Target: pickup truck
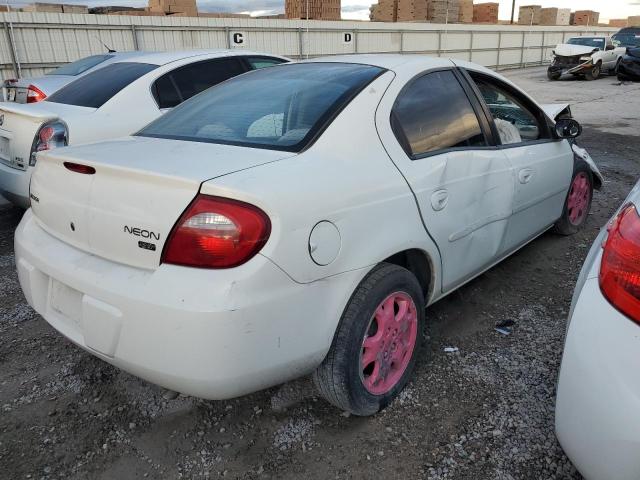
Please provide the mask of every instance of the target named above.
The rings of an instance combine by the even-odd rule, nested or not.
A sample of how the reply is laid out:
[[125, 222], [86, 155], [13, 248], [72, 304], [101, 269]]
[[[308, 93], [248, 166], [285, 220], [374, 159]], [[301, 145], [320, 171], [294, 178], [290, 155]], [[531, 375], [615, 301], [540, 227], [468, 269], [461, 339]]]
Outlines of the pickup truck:
[[570, 74], [583, 77], [589, 80], [596, 80], [604, 70], [610, 74], [615, 74], [622, 58], [626, 51], [625, 47], [618, 47], [610, 36], [582, 36], [569, 38], [567, 42], [556, 46], [553, 52], [553, 62], [548, 66], [547, 75], [550, 80], [557, 80], [564, 74]]

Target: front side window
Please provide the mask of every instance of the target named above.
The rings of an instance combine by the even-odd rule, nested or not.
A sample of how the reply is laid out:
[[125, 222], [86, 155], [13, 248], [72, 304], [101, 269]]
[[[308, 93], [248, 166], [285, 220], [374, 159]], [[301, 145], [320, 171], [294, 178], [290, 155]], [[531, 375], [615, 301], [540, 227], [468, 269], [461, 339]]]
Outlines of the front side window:
[[440, 71], [427, 74], [415, 80], [400, 93], [393, 108], [392, 117], [393, 130], [408, 155], [415, 158], [435, 151], [454, 148], [485, 146], [486, 142], [476, 115], [468, 98], [453, 72], [449, 71]]
[[618, 33], [613, 35], [612, 39], [616, 42], [618, 46], [623, 46], [640, 47], [640, 32], [636, 33], [630, 33], [624, 32], [626, 33]]
[[74, 62], [64, 65], [46, 74], [48, 75], [60, 75], [77, 76], [107, 60], [113, 58], [113, 55], [103, 54], [105, 55], [95, 55], [83, 58]]
[[173, 108], [182, 102], [203, 91], [228, 79], [243, 73], [247, 70], [238, 58], [226, 58], [202, 61], [180, 67], [160, 77], [153, 85], [152, 91], [160, 109]]
[[232, 79], [188, 100], [144, 128], [138, 135], [143, 136], [235, 145], [290, 151], [301, 151], [357, 93], [385, 70], [374, 66], [340, 63], [307, 63], [282, 65], [277, 68], [267, 68], [256, 70]]
[[504, 88], [499, 86], [495, 82], [479, 76], [472, 77], [489, 109], [497, 129], [502, 144], [515, 144], [529, 141], [533, 141], [543, 138], [543, 131], [536, 117], [528, 108], [524, 106], [524, 102], [518, 99]]
[[86, 107], [99, 108], [124, 88], [147, 73], [158, 67], [157, 65], [132, 62], [117, 62], [109, 65], [87, 74], [72, 82], [48, 97], [46, 101], [57, 103]]
[[573, 45], [577, 45], [586, 46], [590, 47], [597, 48], [604, 50], [605, 46], [605, 39], [598, 37], [574, 37], [569, 39], [567, 43]]

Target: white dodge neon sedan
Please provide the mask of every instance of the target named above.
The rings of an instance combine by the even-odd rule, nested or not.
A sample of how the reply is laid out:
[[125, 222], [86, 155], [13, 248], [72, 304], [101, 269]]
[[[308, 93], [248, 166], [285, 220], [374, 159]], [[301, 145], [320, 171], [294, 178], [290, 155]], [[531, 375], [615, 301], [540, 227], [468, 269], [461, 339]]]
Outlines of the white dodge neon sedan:
[[637, 371], [640, 352], [640, 183], [633, 190], [605, 229], [601, 231], [587, 257], [577, 283], [572, 304], [557, 393], [556, 414], [556, 430], [558, 438], [569, 458], [587, 479], [636, 480], [640, 477], [640, 376]]
[[14, 103], [0, 103], [0, 194], [15, 204], [25, 208], [29, 206], [29, 183], [38, 152], [72, 144], [77, 145], [132, 134], [176, 105], [211, 86], [247, 71], [284, 62], [285, 58], [242, 51], [214, 50], [162, 52], [131, 52], [126, 55], [122, 54], [94, 72], [88, 73], [54, 93], [43, 102], [25, 105]]
[[272, 67], [236, 77], [191, 99], [128, 138], [41, 153], [31, 183], [32, 205], [16, 231], [15, 250], [20, 282], [29, 303], [62, 334], [95, 355], [134, 374], [173, 390], [213, 400], [234, 397], [311, 373], [322, 395], [336, 406], [359, 415], [373, 414], [388, 404], [407, 383], [420, 349], [426, 306], [444, 296], [555, 225], [561, 233], [572, 233], [584, 224], [599, 175], [588, 154], [576, 155], [567, 139], [580, 133], [575, 119], [551, 120], [539, 105], [506, 79], [480, 66], [455, 60], [414, 56], [347, 56]]

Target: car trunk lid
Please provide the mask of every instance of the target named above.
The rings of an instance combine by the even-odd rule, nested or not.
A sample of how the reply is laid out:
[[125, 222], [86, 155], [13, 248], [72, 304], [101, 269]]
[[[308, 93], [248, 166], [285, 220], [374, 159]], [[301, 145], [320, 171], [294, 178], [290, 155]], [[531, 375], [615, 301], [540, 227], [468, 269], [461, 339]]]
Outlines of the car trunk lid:
[[[141, 137], [128, 138], [95, 144], [54, 150], [38, 157], [38, 165], [32, 177], [31, 186], [32, 209], [40, 225], [51, 234], [80, 249], [110, 260], [137, 267], [152, 269], [159, 265], [164, 243], [176, 221], [199, 191], [201, 183], [207, 180], [292, 156], [293, 153], [231, 146]], [[74, 165], [93, 168], [94, 172], [78, 173]]]
[[0, 162], [11, 167], [24, 170], [29, 164], [29, 157], [36, 134], [43, 124], [54, 119], [68, 117], [69, 115], [86, 114], [95, 111], [94, 109], [42, 102], [35, 104], [24, 105], [16, 103], [1, 103], [0, 108]]

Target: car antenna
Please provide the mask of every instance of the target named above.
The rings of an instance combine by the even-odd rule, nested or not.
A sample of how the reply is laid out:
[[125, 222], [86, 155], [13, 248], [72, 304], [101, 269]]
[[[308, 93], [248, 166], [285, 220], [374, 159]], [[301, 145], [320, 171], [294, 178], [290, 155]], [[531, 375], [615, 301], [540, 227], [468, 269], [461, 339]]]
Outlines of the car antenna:
[[96, 36], [94, 36], [95, 39], [104, 46], [108, 53], [117, 53], [117, 51], [109, 47], [109, 46]]

